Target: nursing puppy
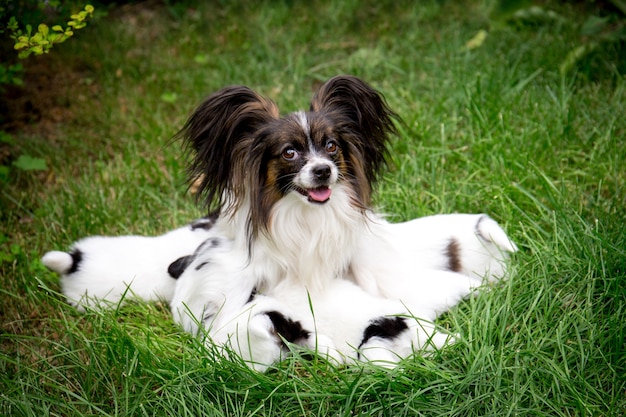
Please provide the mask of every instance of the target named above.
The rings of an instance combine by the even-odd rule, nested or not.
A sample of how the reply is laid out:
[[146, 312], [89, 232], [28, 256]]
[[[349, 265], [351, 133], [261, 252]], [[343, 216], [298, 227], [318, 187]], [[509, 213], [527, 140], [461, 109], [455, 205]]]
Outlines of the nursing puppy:
[[173, 297], [176, 281], [174, 276], [167, 271], [171, 264], [180, 257], [194, 252], [198, 246], [210, 236], [210, 229], [216, 218], [206, 217], [160, 236], [149, 237], [143, 236], [119, 236], [115, 237], [95, 236], [82, 239], [74, 243], [68, 252], [58, 251], [47, 252], [42, 258], [42, 264], [61, 275], [61, 289], [68, 303], [83, 311], [88, 306], [94, 306], [102, 302], [114, 305], [125, 299], [137, 297], [147, 301], [163, 300], [169, 303]]
[[[206, 241], [168, 267], [171, 274], [178, 277], [173, 293], [168, 295], [175, 320], [190, 332], [206, 331], [210, 339], [237, 352], [255, 369], [263, 369], [280, 358], [290, 343], [313, 348], [337, 360], [365, 359], [390, 364], [423, 347], [443, 345], [447, 337], [436, 332], [430, 321], [469, 294], [484, 278], [495, 279], [504, 273], [503, 261], [515, 248], [500, 227], [486, 215], [457, 215], [435, 216], [392, 225], [370, 209], [372, 187], [386, 161], [388, 140], [395, 132], [394, 115], [380, 93], [356, 77], [339, 75], [322, 85], [312, 99], [310, 109], [281, 116], [275, 104], [244, 86], [225, 87], [207, 98], [192, 115], [179, 134], [194, 157], [189, 171], [192, 179], [200, 178], [200, 191], [210, 209], [219, 213]], [[75, 285], [93, 295], [93, 283], [88, 276], [82, 276]], [[111, 280], [111, 287], [118, 287], [122, 281]]]

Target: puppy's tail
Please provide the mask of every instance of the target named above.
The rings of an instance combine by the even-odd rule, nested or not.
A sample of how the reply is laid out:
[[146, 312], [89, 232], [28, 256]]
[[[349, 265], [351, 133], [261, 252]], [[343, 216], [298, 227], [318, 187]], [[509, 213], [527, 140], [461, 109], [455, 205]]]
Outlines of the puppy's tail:
[[43, 264], [49, 269], [62, 275], [69, 274], [76, 271], [82, 259], [82, 253], [77, 249], [71, 252], [51, 251], [46, 253], [41, 259]]

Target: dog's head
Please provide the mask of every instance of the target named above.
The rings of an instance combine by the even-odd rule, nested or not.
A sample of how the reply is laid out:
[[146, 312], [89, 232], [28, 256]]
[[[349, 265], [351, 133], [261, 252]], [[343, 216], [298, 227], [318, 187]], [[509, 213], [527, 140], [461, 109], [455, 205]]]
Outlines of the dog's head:
[[192, 179], [200, 178], [199, 194], [204, 196], [209, 207], [227, 215], [233, 213], [248, 199], [250, 209], [248, 224], [253, 235], [267, 227], [273, 205], [288, 194], [297, 195], [303, 204], [323, 207], [332, 197], [334, 188], [349, 190], [351, 204], [363, 211], [370, 203], [372, 186], [386, 160], [388, 137], [396, 131], [393, 121], [397, 116], [390, 110], [381, 94], [354, 76], [337, 76], [324, 83], [314, 95], [309, 111], [299, 111], [281, 117], [276, 104], [244, 86], [233, 86], [224, 88], [211, 95], [196, 109], [179, 134], [193, 154], [190, 174]]

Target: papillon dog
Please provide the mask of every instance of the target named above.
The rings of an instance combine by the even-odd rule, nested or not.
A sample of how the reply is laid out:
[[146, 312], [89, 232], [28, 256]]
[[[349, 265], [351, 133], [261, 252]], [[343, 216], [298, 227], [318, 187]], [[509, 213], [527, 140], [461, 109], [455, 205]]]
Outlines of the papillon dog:
[[[397, 116], [388, 106], [381, 93], [354, 76], [337, 76], [324, 83], [314, 95], [309, 109], [281, 116], [276, 104], [244, 86], [225, 87], [211, 95], [195, 110], [178, 135], [191, 155], [190, 178], [199, 184], [199, 194], [216, 217], [209, 228], [202, 228], [202, 235], [186, 232], [190, 245], [179, 245], [172, 236], [171, 253], [154, 252], [153, 262], [160, 265], [152, 280], [143, 279], [150, 261], [120, 264], [120, 273], [99, 274], [96, 259], [107, 259], [108, 268], [113, 265], [102, 237], [102, 250], [79, 241], [71, 253], [51, 252], [43, 257], [44, 264], [62, 274], [62, 289], [69, 301], [80, 307], [103, 301], [118, 302], [126, 292], [150, 299], [152, 294], [168, 300], [175, 320], [187, 331], [198, 334], [236, 354], [255, 369], [264, 370], [296, 346], [303, 346], [342, 364], [359, 359], [390, 366], [417, 350], [442, 347], [451, 336], [437, 330], [432, 321], [484, 283], [504, 277], [507, 257], [517, 249], [497, 223], [485, 215], [453, 214], [426, 217], [393, 225], [371, 209], [373, 187], [387, 161], [389, 140], [396, 132]], [[129, 254], [143, 242], [117, 242]], [[129, 273], [141, 282], [136, 289]], [[156, 238], [166, 242], [169, 234]]]

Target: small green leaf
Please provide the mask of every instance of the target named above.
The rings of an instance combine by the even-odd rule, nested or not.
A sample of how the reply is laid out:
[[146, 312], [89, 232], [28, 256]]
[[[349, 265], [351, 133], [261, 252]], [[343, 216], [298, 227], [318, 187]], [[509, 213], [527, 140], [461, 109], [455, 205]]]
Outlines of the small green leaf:
[[177, 101], [178, 97], [179, 96], [175, 93], [171, 92], [166, 92], [161, 95], [160, 99], [165, 102], [169, 103], [173, 103]]
[[608, 26], [609, 22], [609, 17], [601, 17], [593, 15], [586, 19], [586, 20], [583, 24], [580, 31], [582, 35], [588, 36], [592, 36], [598, 34], [604, 30]]
[[42, 34], [41, 35], [45, 37], [49, 32], [49, 27], [45, 24], [41, 23], [43, 24], [39, 24], [38, 28], [38, 32]]
[[10, 169], [9, 167], [4, 165], [0, 165], [0, 182], [4, 182], [4, 183], [8, 182], [9, 177]]
[[483, 29], [481, 29], [469, 40], [467, 41], [465, 45], [466, 49], [471, 50], [477, 49], [478, 48], [482, 46], [487, 38], [488, 34], [488, 32]]
[[3, 131], [0, 131], [0, 142], [3, 143], [10, 144], [14, 144], [15, 142], [12, 136], [9, 134]]
[[35, 170], [40, 171], [47, 170], [47, 165], [44, 159], [39, 158], [35, 158], [28, 155], [21, 155], [17, 160], [13, 162], [13, 165], [18, 168], [25, 171], [30, 171]]
[[199, 54], [194, 57], [194, 61], [199, 64], [205, 64], [209, 62], [209, 56], [206, 54]]
[[18, 23], [14, 15], [9, 20], [7, 27], [9, 30], [14, 31], [18, 30]]
[[560, 65], [559, 68], [560, 73], [563, 75], [567, 73], [581, 61], [584, 57], [588, 55], [596, 49], [600, 45], [596, 42], [590, 42], [579, 46], [570, 51]]

